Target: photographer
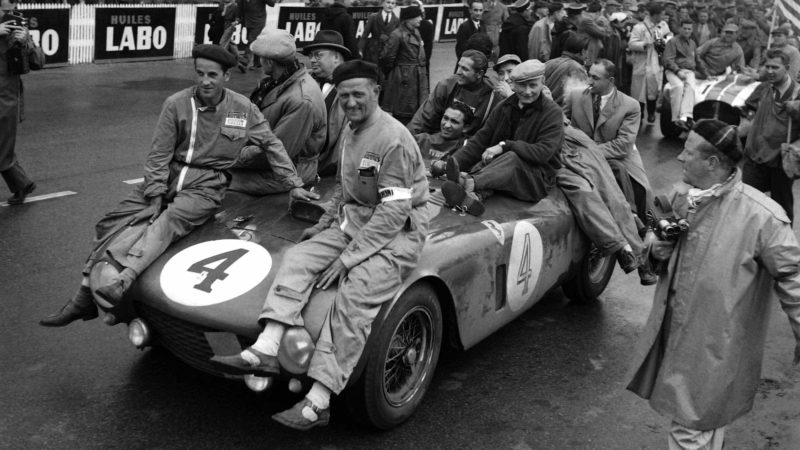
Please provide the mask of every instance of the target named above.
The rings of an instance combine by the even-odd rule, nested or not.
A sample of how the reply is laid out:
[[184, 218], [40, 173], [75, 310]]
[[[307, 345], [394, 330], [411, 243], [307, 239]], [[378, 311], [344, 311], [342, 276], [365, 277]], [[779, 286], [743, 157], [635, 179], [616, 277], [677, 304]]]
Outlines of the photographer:
[[741, 171], [737, 167], [743, 156], [736, 127], [712, 119], [698, 121], [689, 135], [682, 153], [677, 157], [683, 166], [684, 184], [677, 188], [670, 201], [674, 216], [687, 219], [690, 228], [674, 241], [658, 240], [652, 244], [651, 259], [667, 262], [657, 286], [652, 309], [635, 354], [635, 370], [628, 389], [649, 401], [651, 408], [672, 420], [668, 439], [670, 449], [722, 448], [725, 426], [750, 410], [760, 381], [762, 358], [772, 298], [776, 294], [790, 322], [797, 344], [794, 354], [794, 364], [800, 362], [800, 249], [787, 217], [781, 207], [759, 191], [741, 182]]
[[13, 12], [16, 6], [16, 0], [0, 0], [0, 173], [13, 195], [8, 200], [8, 205], [17, 205], [23, 203], [27, 195], [35, 189], [35, 183], [29, 179], [17, 160], [15, 153], [15, 145], [17, 126], [23, 117], [22, 108], [22, 82], [20, 74], [24, 72], [20, 67], [20, 58], [25, 58], [36, 52], [42, 52], [34, 44], [20, 15]]
[[642, 111], [647, 111], [647, 123], [655, 123], [656, 101], [661, 90], [662, 76], [662, 69], [660, 63], [659, 46], [664, 44], [664, 40], [659, 27], [662, 17], [663, 8], [658, 4], [652, 4], [647, 8], [648, 14], [643, 21], [634, 25], [628, 44], [631, 52], [633, 69], [632, 73], [631, 96], [639, 102]]

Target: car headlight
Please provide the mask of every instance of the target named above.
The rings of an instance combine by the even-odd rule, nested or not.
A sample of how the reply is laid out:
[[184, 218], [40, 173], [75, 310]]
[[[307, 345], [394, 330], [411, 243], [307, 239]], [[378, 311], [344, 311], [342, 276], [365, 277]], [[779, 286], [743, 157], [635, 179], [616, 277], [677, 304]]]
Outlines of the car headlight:
[[244, 380], [247, 387], [251, 390], [255, 392], [261, 392], [267, 389], [272, 385], [273, 379], [272, 377], [260, 377], [252, 374], [248, 374], [244, 376]]
[[128, 338], [131, 343], [138, 348], [141, 348], [149, 344], [151, 339], [151, 332], [148, 325], [140, 319], [136, 318], [129, 323], [128, 330]]
[[314, 341], [306, 329], [301, 326], [287, 328], [282, 338], [278, 353], [278, 360], [281, 366], [287, 371], [294, 374], [302, 374], [306, 372], [309, 366], [311, 358], [315, 349]]

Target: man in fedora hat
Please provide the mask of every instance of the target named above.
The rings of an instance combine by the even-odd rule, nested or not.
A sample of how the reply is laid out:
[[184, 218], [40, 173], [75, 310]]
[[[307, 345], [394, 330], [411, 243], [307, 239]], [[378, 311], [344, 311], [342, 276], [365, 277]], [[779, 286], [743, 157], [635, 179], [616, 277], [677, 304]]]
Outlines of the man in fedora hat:
[[[251, 50], [260, 59], [265, 76], [250, 96], [251, 101], [258, 106], [270, 124], [274, 132], [283, 143], [297, 170], [298, 174], [306, 185], [314, 182], [317, 175], [317, 159], [325, 143], [327, 132], [327, 116], [324, 99], [317, 83], [297, 60], [294, 36], [285, 30], [275, 29], [265, 29], [251, 45]], [[257, 195], [264, 195], [281, 191], [282, 186], [276, 182], [274, 175], [267, 166], [235, 170], [231, 190]]]
[[323, 95], [327, 113], [327, 132], [325, 142], [320, 153], [318, 164], [318, 174], [323, 175], [330, 175], [335, 174], [339, 157], [337, 142], [347, 120], [343, 110], [339, 104], [336, 87], [333, 83], [333, 71], [352, 55], [344, 45], [342, 37], [338, 32], [330, 30], [321, 30], [316, 35], [313, 41], [304, 47], [303, 52], [309, 57], [311, 74], [318, 83]]
[[555, 183], [555, 171], [561, 166], [558, 160], [558, 153], [564, 142], [563, 114], [560, 107], [543, 94], [545, 65], [537, 60], [528, 60], [516, 66], [511, 73], [512, 87], [514, 94], [492, 111], [486, 124], [457, 152], [446, 163], [447, 182], [441, 187], [446, 203], [474, 215], [481, 215], [484, 210], [483, 200], [494, 191], [502, 192], [523, 201], [537, 202], [546, 196]]

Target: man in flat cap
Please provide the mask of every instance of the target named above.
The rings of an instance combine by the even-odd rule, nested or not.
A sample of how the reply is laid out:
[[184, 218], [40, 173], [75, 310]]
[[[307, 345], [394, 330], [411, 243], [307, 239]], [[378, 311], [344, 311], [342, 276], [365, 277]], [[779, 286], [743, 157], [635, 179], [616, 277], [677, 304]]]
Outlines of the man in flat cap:
[[[164, 103], [145, 165], [144, 182], [136, 186], [131, 194], [112, 211], [106, 214], [96, 226], [96, 245], [83, 268], [83, 278], [79, 290], [59, 312], [40, 321], [43, 326], [64, 326], [78, 319], [88, 320], [97, 317], [98, 313], [89, 284], [89, 274], [94, 264], [102, 259], [109, 260], [121, 273], [107, 285], [95, 287], [94, 295], [113, 305], [119, 302], [132, 283], [172, 243], [209, 219], [219, 207], [231, 179], [230, 169], [263, 158], [286, 190], [302, 191], [302, 184], [282, 144], [275, 136], [261, 113], [246, 97], [225, 88], [232, 67], [237, 66], [237, 58], [217, 45], [198, 45], [192, 52], [197, 80], [196, 85], [173, 94]], [[304, 193], [303, 198], [314, 194]]]
[[724, 74], [729, 67], [735, 72], [741, 72], [745, 65], [744, 54], [742, 49], [736, 41], [737, 34], [739, 29], [737, 25], [732, 23], [728, 23], [723, 26], [720, 37], [711, 39], [697, 48], [697, 71], [700, 78], [704, 79], [710, 76], [718, 76]]
[[378, 67], [359, 59], [337, 66], [333, 76], [340, 102], [350, 122], [341, 139], [343, 159], [339, 173], [340, 183], [327, 211], [316, 225], [304, 231], [300, 243], [287, 252], [267, 296], [259, 322], [266, 326], [253, 346], [234, 356], [216, 356], [211, 360], [229, 370], [268, 376], [279, 373], [277, 354], [282, 335], [287, 327], [303, 326], [301, 312], [314, 288], [337, 288], [334, 304], [326, 318], [308, 369], [308, 376], [315, 381], [306, 397], [290, 409], [273, 416], [276, 421], [294, 429], [304, 430], [328, 424], [330, 395], [343, 390], [363, 350], [370, 331], [370, 326], [383, 304], [393, 298], [404, 277], [414, 268], [427, 236], [428, 218], [424, 208], [429, 192], [423, 159], [413, 137], [403, 125], [378, 107]]
[[797, 81], [800, 74], [800, 50], [799, 50], [788, 42], [788, 29], [781, 27], [777, 27], [771, 32], [772, 42], [770, 49], [778, 50], [787, 55], [789, 62], [789, 66], [788, 73], [790, 78]]
[[[285, 30], [266, 28], [250, 46], [253, 54], [260, 59], [264, 77], [250, 96], [251, 101], [257, 106], [268, 121], [275, 135], [280, 139], [293, 162], [299, 176], [306, 185], [313, 183], [317, 178], [318, 157], [325, 144], [327, 132], [327, 114], [325, 102], [318, 84], [297, 60], [294, 36]], [[254, 195], [264, 195], [284, 191], [285, 187], [270, 169], [266, 161], [262, 160], [260, 165], [234, 171], [230, 189]]]
[[511, 75], [513, 94], [491, 112], [485, 125], [459, 150], [447, 162], [446, 168], [448, 180], [442, 188], [446, 203], [474, 215], [481, 215], [484, 210], [483, 200], [495, 191], [507, 194], [520, 200], [536, 203], [546, 196], [555, 183], [555, 171], [559, 168], [558, 153], [563, 144], [564, 136], [562, 111], [554, 102], [542, 94], [544, 86], [544, 64], [536, 60], [527, 60], [513, 69]]
[[652, 239], [651, 259], [664, 262], [664, 271], [660, 275], [650, 314], [635, 352], [632, 379], [627, 388], [648, 401], [652, 408], [672, 421], [668, 438], [670, 449], [719, 449], [723, 447], [724, 427], [751, 410], [760, 381], [764, 346], [772, 301], [777, 297], [788, 318], [796, 340], [794, 363], [800, 362], [800, 250], [788, 218], [780, 206], [757, 190], [743, 183], [737, 164], [743, 157], [736, 127], [712, 119], [698, 121], [689, 134], [682, 153], [677, 157], [683, 166], [683, 184], [677, 185], [670, 198], [670, 216], [687, 219], [690, 228], [674, 242]]
[[497, 81], [494, 89], [496, 94], [501, 96], [504, 98], [510, 97], [513, 93], [511, 86], [511, 81], [510, 76], [512, 69], [523, 62], [515, 55], [501, 55], [491, 69], [496, 73]]
[[331, 175], [335, 174], [340, 155], [338, 151], [338, 139], [345, 126], [347, 120], [343, 110], [339, 105], [336, 87], [333, 81], [333, 71], [346, 60], [350, 58], [351, 53], [343, 44], [342, 36], [338, 32], [331, 30], [321, 30], [316, 35], [313, 41], [304, 47], [303, 51], [309, 58], [310, 69], [312, 77], [318, 82], [323, 96], [327, 113], [327, 132], [325, 142], [320, 153], [317, 172], [321, 175]]

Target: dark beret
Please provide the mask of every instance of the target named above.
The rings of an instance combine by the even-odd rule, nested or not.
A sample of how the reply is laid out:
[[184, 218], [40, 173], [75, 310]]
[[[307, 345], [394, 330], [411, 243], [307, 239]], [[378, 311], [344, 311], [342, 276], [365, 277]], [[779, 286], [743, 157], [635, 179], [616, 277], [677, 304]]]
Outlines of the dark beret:
[[743, 155], [737, 127], [716, 119], [705, 119], [697, 121], [692, 130], [713, 146], [716, 150], [730, 158], [733, 162], [737, 163], [742, 159]]
[[207, 44], [201, 44], [195, 46], [192, 51], [192, 58], [202, 58], [214, 61], [220, 64], [225, 71], [237, 65], [238, 61], [235, 56], [219, 45]]
[[412, 19], [419, 17], [423, 15], [422, 10], [418, 5], [412, 5], [402, 8], [400, 12], [400, 20], [402, 21]]
[[378, 81], [378, 65], [359, 59], [348, 61], [336, 67], [333, 72], [332, 76], [334, 84], [337, 85], [346, 80], [356, 78], [366, 78]]

